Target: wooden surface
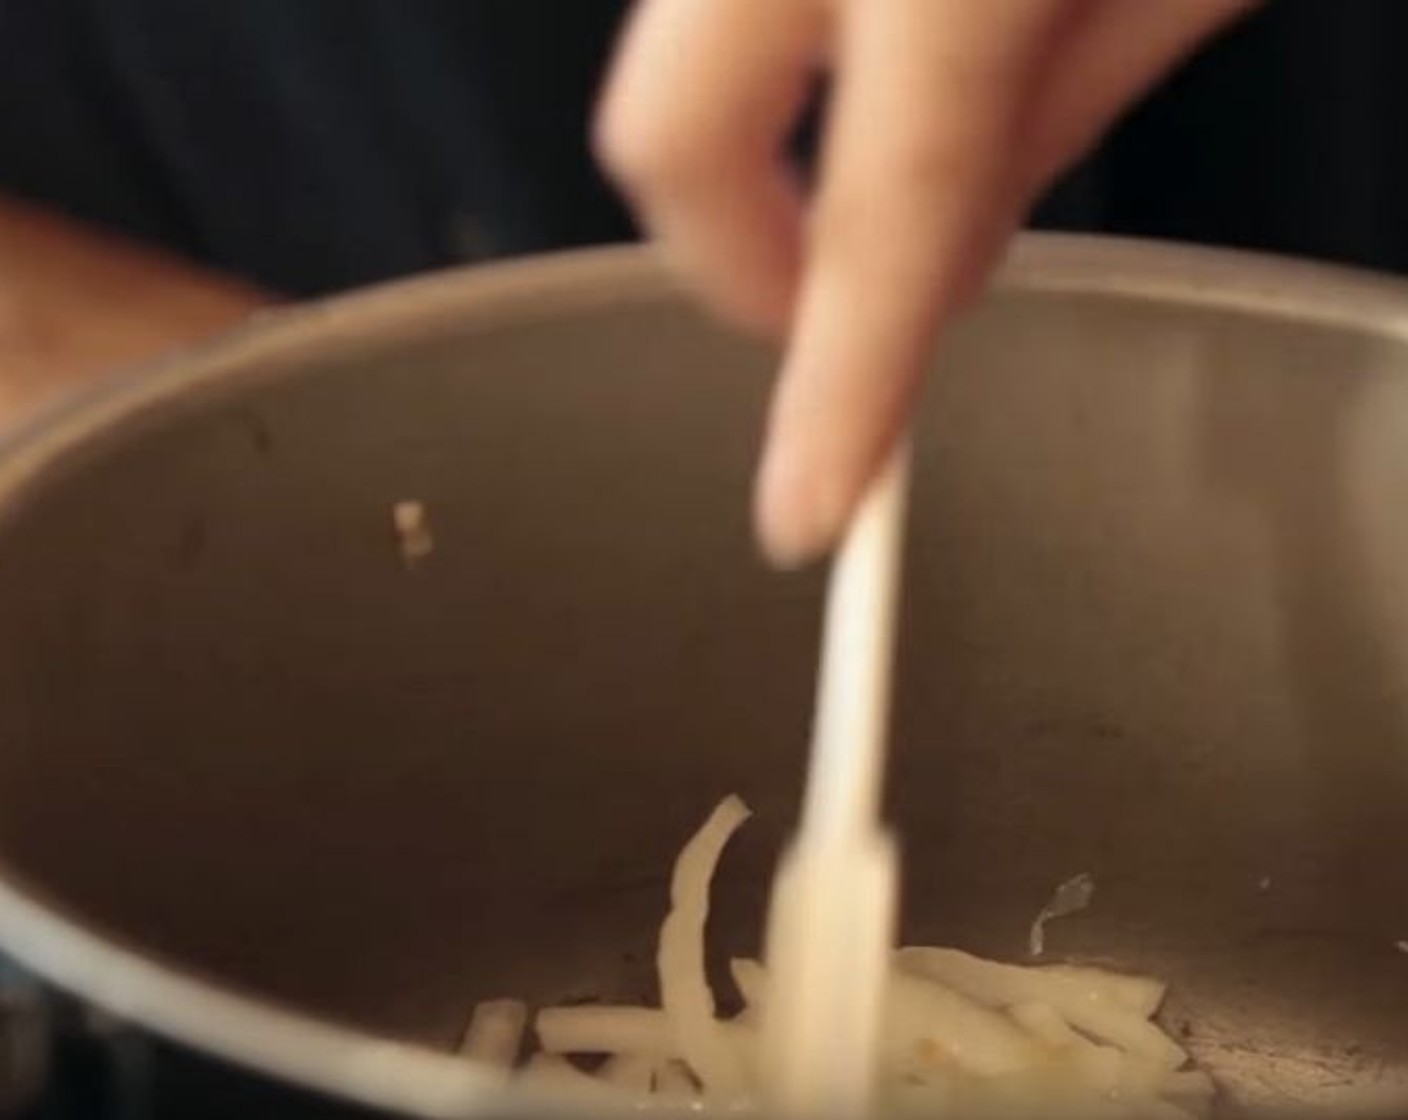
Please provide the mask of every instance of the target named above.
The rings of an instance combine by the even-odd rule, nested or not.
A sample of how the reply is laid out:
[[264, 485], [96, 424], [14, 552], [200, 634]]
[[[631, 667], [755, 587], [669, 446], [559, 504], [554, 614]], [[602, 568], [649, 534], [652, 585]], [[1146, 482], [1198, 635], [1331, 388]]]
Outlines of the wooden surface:
[[0, 197], [0, 428], [8, 425], [51, 396], [119, 368], [148, 360], [172, 348], [198, 341], [237, 324], [270, 299], [237, 281], [206, 272], [174, 257], [31, 206]]

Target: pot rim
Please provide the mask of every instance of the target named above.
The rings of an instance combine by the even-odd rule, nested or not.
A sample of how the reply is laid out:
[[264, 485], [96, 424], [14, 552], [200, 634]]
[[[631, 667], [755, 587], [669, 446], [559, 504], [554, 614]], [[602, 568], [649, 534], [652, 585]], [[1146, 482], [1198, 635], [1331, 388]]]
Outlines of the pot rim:
[[[266, 360], [334, 355], [397, 335], [435, 329], [449, 322], [469, 332], [624, 302], [677, 298], [681, 289], [654, 252], [635, 245], [554, 254], [425, 275], [293, 307], [262, 311], [232, 332], [74, 395], [0, 437], [0, 526], [36, 486], [60, 472], [76, 453], [141, 417], [153, 417], [227, 385], [258, 383]], [[580, 1115], [599, 1112], [589, 1105], [514, 1089], [459, 1056], [359, 1032], [247, 996], [97, 932], [0, 870], [0, 942], [24, 967], [98, 1007], [166, 1038], [258, 1072], [363, 1105], [426, 1117]], [[1020, 236], [995, 278], [999, 291], [1083, 293], [1337, 327], [1408, 343], [1408, 281], [1354, 269], [1253, 253], [1103, 236], [1027, 233]]]

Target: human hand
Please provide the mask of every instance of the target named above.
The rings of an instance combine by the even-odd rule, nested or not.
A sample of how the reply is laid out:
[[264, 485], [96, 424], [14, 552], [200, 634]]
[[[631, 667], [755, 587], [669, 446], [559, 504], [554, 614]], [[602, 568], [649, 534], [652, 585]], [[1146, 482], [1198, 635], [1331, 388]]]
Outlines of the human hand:
[[54, 394], [94, 380], [116, 368], [149, 361], [172, 348], [190, 345], [235, 326], [272, 301], [272, 296], [161, 251], [17, 199], [0, 195], [0, 427], [10, 424]]
[[[676, 265], [710, 303], [731, 319], [787, 341], [755, 495], [758, 530], [767, 555], [782, 567], [805, 563], [833, 545], [871, 476], [901, 432], [939, 333], [975, 294], [1036, 196], [1090, 146], [1123, 109], [1201, 40], [1253, 5], [1251, 0], [642, 0], [628, 27], [598, 115], [598, 153]], [[818, 186], [808, 198], [784, 156], [786, 144], [822, 73], [834, 80]]]

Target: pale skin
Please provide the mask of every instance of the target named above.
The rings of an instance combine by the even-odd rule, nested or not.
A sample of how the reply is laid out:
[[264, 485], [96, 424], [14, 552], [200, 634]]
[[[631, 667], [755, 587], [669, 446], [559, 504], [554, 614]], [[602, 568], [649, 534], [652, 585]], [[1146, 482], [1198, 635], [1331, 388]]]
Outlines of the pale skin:
[[[732, 322], [774, 336], [785, 346], [756, 485], [755, 514], [759, 540], [772, 563], [788, 568], [816, 559], [832, 548], [867, 484], [904, 428], [923, 375], [946, 326], [975, 295], [1036, 197], [1136, 99], [1197, 45], [1253, 6], [1253, 0], [641, 0], [629, 22], [598, 112], [597, 153], [670, 259], [704, 299]], [[833, 81], [819, 180], [804, 192], [784, 155], [785, 143], [823, 72]]]

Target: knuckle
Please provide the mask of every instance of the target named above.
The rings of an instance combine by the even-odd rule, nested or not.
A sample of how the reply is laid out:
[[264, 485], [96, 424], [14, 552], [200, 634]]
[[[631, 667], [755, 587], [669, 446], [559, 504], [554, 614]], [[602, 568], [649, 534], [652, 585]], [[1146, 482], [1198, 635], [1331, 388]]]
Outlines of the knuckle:
[[1006, 177], [1003, 139], [984, 128], [928, 127], [917, 121], [912, 126], [856, 147], [864, 152], [863, 158], [841, 161], [829, 168], [814, 216], [816, 238], [846, 245], [864, 245], [877, 236], [903, 235], [905, 229], [921, 229], [940, 213], [956, 209], [981, 208], [985, 197], [993, 193]]
[[708, 173], [711, 161], [710, 145], [698, 133], [659, 109], [643, 111], [619, 104], [607, 106], [596, 119], [591, 140], [595, 157], [608, 174], [629, 191], [647, 198], [680, 194]]

